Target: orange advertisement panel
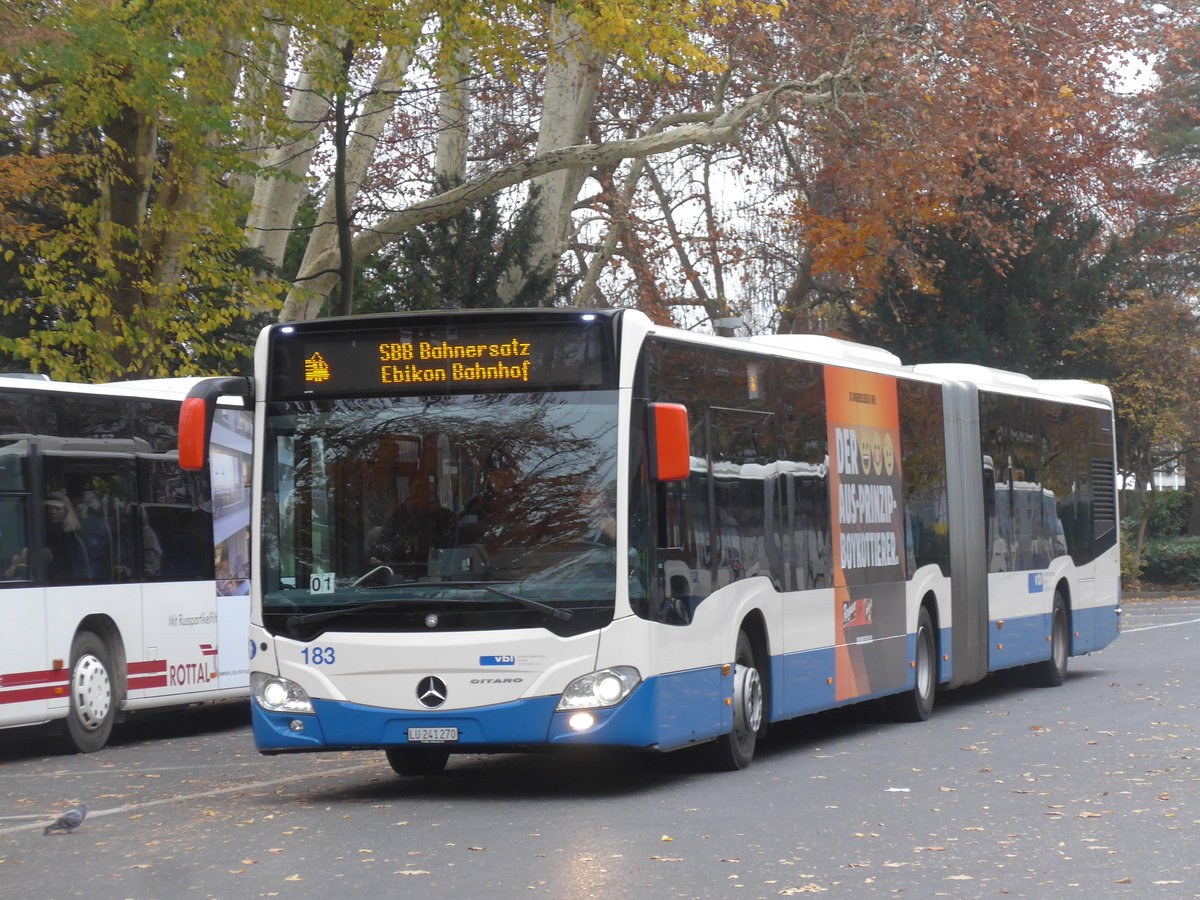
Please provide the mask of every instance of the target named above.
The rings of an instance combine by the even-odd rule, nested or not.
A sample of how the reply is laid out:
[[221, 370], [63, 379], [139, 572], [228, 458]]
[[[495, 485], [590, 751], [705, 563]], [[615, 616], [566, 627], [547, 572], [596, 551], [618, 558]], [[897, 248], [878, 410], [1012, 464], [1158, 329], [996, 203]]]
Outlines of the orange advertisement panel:
[[905, 641], [896, 639], [905, 632], [904, 603], [905, 554], [897, 383], [895, 377], [826, 366], [825, 375], [834, 563], [837, 699], [846, 700], [892, 688], [904, 677]]

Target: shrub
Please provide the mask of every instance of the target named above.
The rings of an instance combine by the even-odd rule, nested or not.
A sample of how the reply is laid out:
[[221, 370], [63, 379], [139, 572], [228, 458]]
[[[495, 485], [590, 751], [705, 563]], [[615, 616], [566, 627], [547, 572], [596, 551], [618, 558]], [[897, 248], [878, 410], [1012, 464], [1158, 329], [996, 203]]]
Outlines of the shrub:
[[1141, 567], [1135, 565], [1134, 550], [1134, 541], [1122, 539], [1120, 550], [1120, 569], [1122, 584], [1128, 587], [1139, 585], [1141, 580]]
[[[1147, 527], [1147, 538], [1165, 538], [1183, 535], [1189, 520], [1193, 497], [1193, 493], [1181, 491], [1159, 491], [1156, 497]], [[1126, 503], [1126, 515], [1122, 523], [1122, 528], [1126, 534], [1134, 534], [1140, 513], [1142, 498], [1136, 495], [1129, 494]]]
[[1167, 587], [1200, 585], [1200, 536], [1165, 539], [1159, 538], [1147, 541], [1143, 551], [1143, 563], [1140, 574], [1142, 582]]

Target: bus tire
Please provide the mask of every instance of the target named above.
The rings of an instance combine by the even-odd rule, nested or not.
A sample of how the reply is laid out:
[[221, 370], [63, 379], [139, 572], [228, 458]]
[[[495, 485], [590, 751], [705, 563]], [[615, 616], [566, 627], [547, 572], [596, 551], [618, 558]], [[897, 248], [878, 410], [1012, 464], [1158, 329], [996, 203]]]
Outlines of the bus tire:
[[758, 737], [764, 722], [765, 697], [762, 674], [754, 655], [753, 645], [745, 631], [739, 631], [734, 662], [733, 707], [733, 724], [730, 732], [717, 738], [713, 745], [713, 762], [717, 768], [727, 771], [740, 770], [749, 765], [754, 755]]
[[385, 750], [387, 761], [396, 774], [402, 776], [425, 776], [441, 774], [447, 764], [449, 751], [432, 748], [423, 748], [402, 747]]
[[918, 722], [928, 720], [934, 707], [937, 679], [936, 641], [931, 617], [927, 607], [922, 606], [919, 613], [915, 638], [914, 682], [911, 689], [892, 698], [892, 709], [896, 718], [903, 721]]
[[1065, 601], [1060, 591], [1056, 589], [1053, 603], [1050, 638], [1051, 650], [1050, 659], [1034, 664], [1031, 668], [1035, 683], [1043, 687], [1057, 687], [1063, 683], [1067, 674], [1070, 646], [1070, 622]]
[[119, 703], [116, 679], [112, 670], [110, 650], [102, 639], [92, 632], [82, 631], [76, 635], [72, 644], [69, 688], [70, 700], [65, 732], [69, 743], [77, 752], [86, 753], [98, 751], [106, 745], [111, 734]]

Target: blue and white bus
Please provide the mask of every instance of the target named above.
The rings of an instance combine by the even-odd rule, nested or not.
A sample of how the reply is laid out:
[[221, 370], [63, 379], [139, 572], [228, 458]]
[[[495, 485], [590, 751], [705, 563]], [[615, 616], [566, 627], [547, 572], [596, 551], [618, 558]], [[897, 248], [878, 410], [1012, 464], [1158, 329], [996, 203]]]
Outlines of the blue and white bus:
[[222, 390], [252, 398], [255, 409], [255, 548], [251, 618], [252, 720], [262, 753], [381, 748], [398, 774], [437, 773], [451, 754], [597, 745], [663, 751], [707, 743], [721, 768], [746, 767], [770, 722], [885, 696], [906, 719], [926, 719], [939, 689], [972, 683], [999, 669], [1025, 665], [1046, 685], [1062, 682], [1070, 657], [1102, 648], [1117, 636], [1120, 620], [1113, 411], [1107, 388], [1083, 381], [1042, 381], [973, 366], [905, 366], [887, 352], [814, 336], [731, 340], [660, 327], [637, 311], [507, 310], [400, 314], [271, 325], [259, 338], [254, 382], [231, 379], [190, 400], [185, 431], [202, 444], [205, 413]]

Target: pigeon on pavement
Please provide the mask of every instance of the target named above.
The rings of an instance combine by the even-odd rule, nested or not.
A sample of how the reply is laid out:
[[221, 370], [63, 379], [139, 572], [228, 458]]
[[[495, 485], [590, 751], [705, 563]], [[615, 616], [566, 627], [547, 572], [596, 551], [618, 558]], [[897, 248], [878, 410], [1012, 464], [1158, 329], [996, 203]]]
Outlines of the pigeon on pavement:
[[86, 817], [87, 809], [85, 805], [79, 805], [68, 810], [49, 825], [45, 826], [43, 834], [47, 835], [55, 831], [63, 831], [70, 833], [76, 828], [80, 826]]

